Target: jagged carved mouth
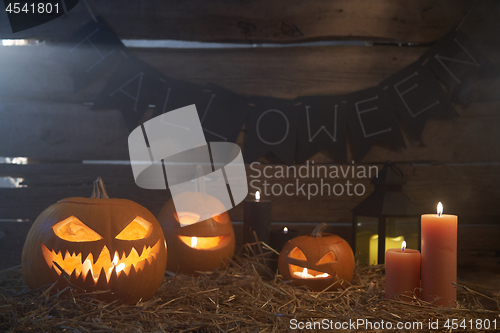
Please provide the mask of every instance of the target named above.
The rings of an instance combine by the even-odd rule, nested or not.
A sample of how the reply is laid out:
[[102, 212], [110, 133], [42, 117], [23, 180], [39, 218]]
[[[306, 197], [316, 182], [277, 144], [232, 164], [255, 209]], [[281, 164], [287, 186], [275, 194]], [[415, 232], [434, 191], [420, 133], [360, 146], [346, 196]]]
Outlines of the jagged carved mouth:
[[289, 264], [289, 267], [290, 273], [293, 278], [306, 279], [327, 278], [331, 277], [331, 275], [327, 273], [322, 272], [295, 265]]
[[63, 256], [62, 251], [57, 252], [53, 250], [49, 250], [42, 242], [41, 245], [43, 256], [50, 268], [54, 268], [60, 276], [62, 268], [68, 275], [75, 275], [77, 279], [82, 273], [84, 281], [91, 276], [95, 283], [101, 278], [105, 278], [108, 283], [114, 272], [118, 276], [122, 274], [128, 275], [132, 269], [136, 272], [145, 268], [146, 261], [150, 264], [155, 260], [160, 251], [161, 241], [160, 240], [152, 247], [145, 245], [140, 255], [134, 247], [127, 256], [124, 252], [121, 256], [116, 250], [112, 260], [108, 249], [105, 245], [96, 261], [91, 252], [86, 258], [82, 258], [81, 253], [74, 253], [70, 254], [67, 250]]
[[229, 235], [218, 236], [212, 237], [206, 237], [184, 236], [178, 235], [179, 239], [185, 244], [194, 249], [203, 250], [209, 250], [219, 248], [225, 246], [229, 243], [230, 239]]

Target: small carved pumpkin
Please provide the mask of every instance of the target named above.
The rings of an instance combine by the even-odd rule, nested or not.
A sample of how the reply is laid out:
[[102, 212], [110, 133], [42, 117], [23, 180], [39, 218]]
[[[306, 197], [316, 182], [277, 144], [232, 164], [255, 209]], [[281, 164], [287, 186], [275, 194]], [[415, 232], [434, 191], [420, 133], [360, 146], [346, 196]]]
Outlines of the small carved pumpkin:
[[49, 207], [38, 216], [28, 234], [22, 253], [22, 267], [25, 283], [31, 288], [35, 288], [58, 281], [58, 287], [67, 286], [67, 281], [88, 291], [111, 291], [98, 296], [107, 301], [118, 299], [131, 304], [151, 298], [162, 283], [166, 264], [166, 245], [162, 231], [155, 217], [144, 207], [132, 201], [124, 199], [109, 199], [101, 179], [99, 178], [94, 184], [94, 192], [91, 198], [74, 197], [61, 200]]
[[212, 207], [216, 211], [225, 211], [204, 221], [199, 221], [199, 214], [192, 212], [182, 211], [176, 212], [173, 200], [167, 202], [158, 215], [158, 220], [164, 232], [169, 247], [167, 263], [167, 270], [177, 273], [193, 274], [197, 271], [212, 271], [225, 265], [228, 258], [232, 258], [235, 248], [235, 239], [234, 232], [229, 215], [220, 201], [214, 197], [203, 193], [195, 192], [185, 192], [176, 197], [180, 200], [188, 200], [195, 205]]
[[278, 261], [278, 266], [279, 272], [285, 280], [290, 280], [293, 284], [298, 286], [303, 285], [309, 286], [312, 290], [321, 291], [331, 286], [329, 289], [334, 290], [345, 286], [352, 281], [354, 270], [354, 258], [352, 250], [348, 243], [339, 236], [321, 232], [326, 228], [326, 224], [324, 223], [315, 228], [310, 236], [300, 236], [290, 240], [286, 243], [281, 252]]

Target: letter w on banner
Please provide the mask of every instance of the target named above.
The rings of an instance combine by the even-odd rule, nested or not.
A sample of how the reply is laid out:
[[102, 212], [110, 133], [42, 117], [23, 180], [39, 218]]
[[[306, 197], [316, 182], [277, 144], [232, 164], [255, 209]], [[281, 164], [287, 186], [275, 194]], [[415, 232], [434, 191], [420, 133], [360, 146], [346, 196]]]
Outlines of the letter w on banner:
[[325, 153], [337, 163], [346, 163], [346, 146], [347, 120], [345, 108], [345, 104], [341, 104], [341, 98], [337, 96], [309, 96], [307, 97], [299, 97], [297, 105], [299, 118], [298, 131], [298, 142], [297, 163], [302, 164], [319, 152]]

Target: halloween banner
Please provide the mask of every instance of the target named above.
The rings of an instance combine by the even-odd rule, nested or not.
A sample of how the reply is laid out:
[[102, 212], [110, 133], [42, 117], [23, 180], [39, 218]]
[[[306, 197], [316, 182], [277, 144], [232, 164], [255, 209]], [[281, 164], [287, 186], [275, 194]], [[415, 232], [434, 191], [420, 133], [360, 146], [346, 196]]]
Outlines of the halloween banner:
[[128, 55], [126, 59], [122, 60], [102, 91], [101, 91], [92, 108], [95, 109], [118, 109], [122, 110], [127, 125], [130, 130], [135, 128], [144, 114], [149, 105], [156, 100], [160, 89], [159, 79], [161, 75], [157, 70], [141, 61]]
[[244, 145], [244, 154], [245, 162], [249, 163], [266, 154], [272, 153], [272, 156], [267, 156], [272, 160], [277, 158], [276, 162], [291, 165], [295, 159], [295, 150], [297, 122], [297, 110], [292, 100], [287, 100], [268, 97], [249, 97], [251, 107], [247, 123], [246, 132], [246, 137]]
[[453, 29], [433, 45], [422, 57], [423, 60], [428, 60], [429, 66], [438, 78], [444, 83], [448, 90], [448, 94], [453, 102], [464, 104], [468, 104], [468, 96], [475, 78], [485, 78], [496, 77], [499, 75], [499, 71], [466, 36], [463, 32]]
[[347, 161], [347, 149], [346, 145], [347, 131], [347, 118], [345, 104], [340, 97], [334, 96], [309, 96], [297, 98], [298, 118], [297, 163], [302, 164], [307, 160], [319, 152], [323, 152], [339, 164]]
[[126, 49], [119, 38], [107, 24], [101, 16], [97, 16], [96, 21], [92, 20], [73, 34], [64, 44], [63, 61], [69, 62], [74, 83], [74, 90], [77, 92], [95, 80], [120, 60], [123, 56], [120, 51], [125, 51]]
[[418, 61], [413, 64], [401, 70], [387, 79], [383, 81], [380, 85], [386, 92], [389, 102], [388, 107], [397, 113], [401, 121], [414, 136], [419, 138], [423, 130], [426, 123], [429, 118], [450, 118], [458, 115], [445, 93], [425, 62]]
[[205, 137], [210, 142], [218, 141], [231, 142], [236, 142], [246, 119], [250, 108], [246, 99], [240, 95], [215, 85], [201, 86], [170, 79], [164, 79], [164, 84], [162, 90], [161, 95], [154, 112], [154, 116], [191, 104], [195, 104], [201, 122]]
[[[96, 22], [92, 21], [79, 30], [68, 42], [71, 46], [68, 52], [72, 55], [72, 69], [76, 90], [84, 87], [120, 59], [120, 63], [95, 102], [93, 109], [117, 108], [122, 110], [126, 123], [130, 130], [147, 120], [144, 115], [148, 106], [154, 106], [153, 117], [195, 103], [206, 140], [235, 143], [246, 121], [246, 132], [244, 146], [245, 163], [250, 163], [264, 155], [272, 162], [290, 164], [303, 162], [322, 151], [338, 163], [347, 162], [347, 137], [351, 143], [354, 159], [361, 161], [375, 144], [382, 143], [396, 150], [406, 147], [399, 124], [399, 120], [415, 139], [419, 138], [429, 118], [449, 118], [457, 116], [450, 99], [455, 102], [465, 103], [475, 79], [498, 76], [499, 72], [494, 66], [463, 33], [454, 29], [438, 41], [416, 62], [392, 75], [377, 86], [342, 96], [302, 96], [293, 101], [261, 96], [249, 97], [235, 93], [213, 84], [205, 86], [168, 78], [150, 66], [128, 54], [120, 40], [102, 18], [98, 17]], [[447, 92], [442, 89], [438, 79], [444, 83]]]

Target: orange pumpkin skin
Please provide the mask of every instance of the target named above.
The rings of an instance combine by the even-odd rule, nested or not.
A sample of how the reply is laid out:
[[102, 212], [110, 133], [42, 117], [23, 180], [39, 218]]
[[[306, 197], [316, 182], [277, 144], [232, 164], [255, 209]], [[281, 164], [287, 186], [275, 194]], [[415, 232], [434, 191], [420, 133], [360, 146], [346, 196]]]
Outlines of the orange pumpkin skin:
[[[84, 261], [90, 258], [89, 263], [93, 261], [93, 270], [78, 274], [76, 270], [66, 272], [71, 283], [88, 291], [111, 290], [98, 296], [101, 300], [110, 301], [119, 299], [126, 303], [133, 304], [142, 299], [144, 302], [152, 297], [163, 281], [167, 255], [166, 246], [162, 231], [154, 215], [144, 207], [128, 199], [90, 198], [73, 197], [61, 200], [44, 210], [34, 222], [27, 236], [22, 255], [22, 269], [25, 282], [32, 289], [58, 281], [58, 287], [63, 288], [67, 286], [66, 279], [59, 275], [60, 270], [56, 265], [48, 266], [48, 256], [55, 256], [61, 268], [69, 267], [69, 260], [81, 270]], [[53, 227], [60, 222], [74, 217], [97, 233], [102, 239], [91, 241], [71, 241], [60, 238]], [[115, 238], [137, 217], [144, 223], [150, 223], [147, 236], [140, 239], [128, 240]], [[117, 264], [128, 259], [136, 264], [118, 273], [116, 266], [109, 268], [111, 259], [117, 253]], [[101, 270], [94, 281], [92, 271]], [[135, 254], [145, 257], [140, 260], [133, 260]], [[110, 254], [104, 261], [105, 247]], [[102, 262], [108, 270], [109, 282], [106, 274]]]
[[[197, 271], [213, 271], [218, 268], [223, 268], [227, 265], [228, 259], [233, 257], [235, 249], [235, 241], [234, 230], [228, 213], [224, 212], [212, 218], [189, 225], [181, 226], [179, 222], [179, 218], [175, 208], [173, 200], [169, 200], [161, 210], [158, 216], [158, 220], [163, 230], [169, 248], [167, 262], [167, 270], [176, 273], [181, 273], [195, 275]], [[212, 238], [221, 237], [221, 241], [217, 246], [203, 249], [193, 248], [181, 239], [187, 239], [194, 236], [198, 238], [199, 242], [203, 237]], [[217, 206], [222, 205], [219, 200], [214, 197], [196, 192], [185, 192], [179, 196], [184, 196], [195, 203], [199, 202], [205, 204], [209, 203], [209, 205]]]
[[[297, 237], [288, 241], [283, 248], [278, 259], [278, 270], [285, 280], [289, 280], [296, 286], [306, 285], [315, 291], [321, 291], [331, 286], [328, 290], [335, 290], [349, 285], [353, 278], [355, 261], [351, 247], [344, 239], [334, 234], [324, 233], [320, 236], [315, 237], [307, 235]], [[293, 273], [294, 269], [296, 272], [300, 266], [300, 272], [305, 267], [311, 272], [316, 272], [318, 275], [327, 273], [329, 277], [307, 278], [301, 278]], [[306, 258], [300, 259], [290, 257], [290, 253], [296, 248], [300, 250]], [[322, 260], [329, 262], [320, 263]], [[331, 259], [325, 260], [326, 257]]]

